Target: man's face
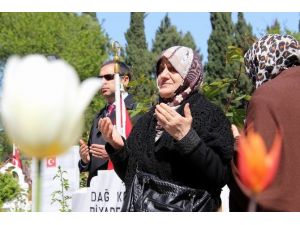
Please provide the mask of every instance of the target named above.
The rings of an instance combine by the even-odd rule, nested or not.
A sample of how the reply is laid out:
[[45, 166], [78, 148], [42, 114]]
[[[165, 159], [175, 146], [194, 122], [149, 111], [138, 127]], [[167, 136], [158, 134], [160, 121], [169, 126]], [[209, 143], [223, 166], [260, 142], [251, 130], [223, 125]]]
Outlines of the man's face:
[[[102, 77], [102, 87], [100, 90], [100, 92], [103, 96], [105, 98], [108, 100], [112, 100], [114, 101], [115, 90], [115, 86], [114, 73], [114, 64], [109, 64], [107, 65], [106, 65], [101, 68], [99, 76]], [[124, 86], [127, 86], [128, 84], [129, 80], [128, 76], [123, 76], [121, 77], [120, 78], [121, 83], [122, 82]]]
[[[100, 89], [100, 93], [106, 98], [113, 97], [115, 92], [115, 80], [113, 79], [109, 80], [105, 78], [103, 78], [102, 81], [102, 88]], [[114, 74], [114, 66], [113, 64], [109, 64], [107, 65], [106, 65], [101, 68], [99, 76], [104, 76], [110, 74]]]

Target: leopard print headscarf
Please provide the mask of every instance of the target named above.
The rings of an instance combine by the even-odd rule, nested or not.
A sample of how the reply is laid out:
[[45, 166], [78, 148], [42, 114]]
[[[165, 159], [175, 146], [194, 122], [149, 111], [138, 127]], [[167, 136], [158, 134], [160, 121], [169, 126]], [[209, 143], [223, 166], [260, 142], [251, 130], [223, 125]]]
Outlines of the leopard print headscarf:
[[248, 50], [244, 56], [246, 73], [252, 79], [255, 84], [256, 89], [263, 83], [267, 81], [276, 77], [281, 71], [285, 70], [290, 67], [300, 65], [300, 45], [298, 41], [293, 37], [289, 35], [268, 34], [263, 37], [252, 45], [252, 47]]
[[170, 106], [176, 106], [181, 104], [181, 102], [193, 93], [199, 86], [203, 82], [204, 76], [203, 69], [201, 61], [199, 55], [190, 48], [181, 46], [174, 46], [162, 52], [161, 56], [159, 57], [158, 62], [162, 57], [166, 57], [171, 64], [176, 70], [180, 74], [184, 81], [182, 85], [175, 91], [175, 96], [171, 99], [163, 99], [165, 100], [160, 99], [160, 101], [167, 103]]

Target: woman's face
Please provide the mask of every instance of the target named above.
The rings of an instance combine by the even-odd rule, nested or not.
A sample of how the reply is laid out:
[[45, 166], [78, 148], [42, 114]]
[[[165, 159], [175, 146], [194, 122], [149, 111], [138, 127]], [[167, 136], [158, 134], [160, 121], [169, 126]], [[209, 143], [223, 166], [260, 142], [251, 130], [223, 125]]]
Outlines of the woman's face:
[[160, 64], [157, 74], [157, 83], [160, 97], [165, 98], [171, 98], [175, 96], [175, 92], [183, 83], [183, 79], [181, 76], [173, 67], [169, 62]]

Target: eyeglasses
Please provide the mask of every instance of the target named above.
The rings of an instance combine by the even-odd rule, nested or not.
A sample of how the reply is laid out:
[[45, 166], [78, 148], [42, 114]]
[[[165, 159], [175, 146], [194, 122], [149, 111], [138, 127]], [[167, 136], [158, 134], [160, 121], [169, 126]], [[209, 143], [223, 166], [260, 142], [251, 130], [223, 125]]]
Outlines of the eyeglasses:
[[[114, 79], [114, 75], [116, 74], [104, 74], [106, 75], [101, 75], [95, 76], [101, 80], [104, 79], [108, 81], [113, 80]], [[124, 76], [120, 74], [119, 74], [120, 77]]]
[[176, 69], [167, 61], [165, 62], [161, 62], [157, 67], [157, 76], [159, 76], [165, 69], [166, 66], [168, 70], [170, 73], [177, 73]]

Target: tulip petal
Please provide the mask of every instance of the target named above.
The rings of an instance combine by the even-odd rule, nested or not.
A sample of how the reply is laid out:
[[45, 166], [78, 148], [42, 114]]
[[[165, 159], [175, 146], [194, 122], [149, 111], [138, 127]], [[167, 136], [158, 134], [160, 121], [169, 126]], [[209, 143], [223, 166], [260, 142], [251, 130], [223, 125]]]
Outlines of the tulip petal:
[[270, 153], [267, 153], [266, 146], [261, 136], [257, 133], [250, 129], [247, 133], [247, 137], [243, 134], [240, 138], [238, 149], [238, 166], [240, 173], [240, 178], [243, 184], [254, 193], [258, 193], [263, 191], [272, 181], [276, 173], [278, 165], [280, 155], [281, 143], [281, 138], [277, 131], [274, 142], [272, 147]]
[[77, 95], [75, 109], [72, 113], [71, 112], [68, 119], [69, 123], [65, 124], [66, 128], [70, 132], [64, 133], [61, 137], [63, 143], [64, 143], [68, 140], [74, 140], [74, 141], [79, 139], [81, 132], [78, 133], [78, 130], [81, 130], [82, 125], [82, 118], [84, 111], [96, 93], [101, 87], [102, 84], [99, 79], [95, 78], [90, 78], [84, 81], [83, 81], [77, 93], [76, 92]]

